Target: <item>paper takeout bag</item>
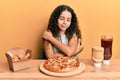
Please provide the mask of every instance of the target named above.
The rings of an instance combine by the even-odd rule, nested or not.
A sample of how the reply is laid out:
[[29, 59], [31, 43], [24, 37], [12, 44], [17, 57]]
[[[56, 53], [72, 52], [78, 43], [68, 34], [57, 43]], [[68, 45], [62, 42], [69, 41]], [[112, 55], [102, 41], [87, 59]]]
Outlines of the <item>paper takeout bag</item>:
[[[5, 54], [10, 68], [12, 71], [16, 71], [25, 69], [30, 68], [31, 64], [30, 66], [31, 58], [32, 51], [28, 49], [26, 51], [20, 48], [13, 48], [11, 49]], [[22, 58], [23, 57], [24, 58], [27, 52], [28, 53], [30, 54], [29, 58], [21, 59], [19, 59], [15, 61], [13, 61], [13, 57], [19, 55], [19, 54], [23, 54]]]

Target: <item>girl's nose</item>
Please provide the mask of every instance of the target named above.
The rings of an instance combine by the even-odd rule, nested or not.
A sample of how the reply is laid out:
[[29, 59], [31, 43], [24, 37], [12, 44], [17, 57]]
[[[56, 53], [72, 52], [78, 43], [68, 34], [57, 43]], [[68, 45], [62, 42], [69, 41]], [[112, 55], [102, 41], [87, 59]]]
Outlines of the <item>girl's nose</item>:
[[65, 20], [63, 22], [65, 25], [67, 21]]

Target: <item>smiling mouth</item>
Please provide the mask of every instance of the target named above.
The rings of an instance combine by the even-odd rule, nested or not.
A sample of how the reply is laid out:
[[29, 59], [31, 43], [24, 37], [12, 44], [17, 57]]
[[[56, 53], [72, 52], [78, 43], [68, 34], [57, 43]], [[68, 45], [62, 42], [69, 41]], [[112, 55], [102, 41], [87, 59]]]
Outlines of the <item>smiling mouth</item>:
[[68, 27], [63, 25], [60, 27], [64, 28]]

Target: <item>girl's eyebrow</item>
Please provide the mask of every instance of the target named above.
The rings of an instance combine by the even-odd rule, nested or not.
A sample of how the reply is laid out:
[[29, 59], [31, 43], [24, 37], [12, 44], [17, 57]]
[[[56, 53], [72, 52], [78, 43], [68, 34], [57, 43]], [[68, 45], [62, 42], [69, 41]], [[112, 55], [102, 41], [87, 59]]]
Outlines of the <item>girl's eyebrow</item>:
[[[64, 18], [66, 17], [63, 16], [58, 16]], [[66, 19], [70, 19], [72, 18], [68, 18]]]

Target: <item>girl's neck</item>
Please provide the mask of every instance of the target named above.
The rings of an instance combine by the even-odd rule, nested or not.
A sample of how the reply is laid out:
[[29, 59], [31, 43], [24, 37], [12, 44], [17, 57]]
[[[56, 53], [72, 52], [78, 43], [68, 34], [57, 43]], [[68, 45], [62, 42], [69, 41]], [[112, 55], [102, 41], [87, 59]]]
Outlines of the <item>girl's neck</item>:
[[65, 31], [59, 31], [61, 32], [58, 34], [63, 35], [65, 34]]

